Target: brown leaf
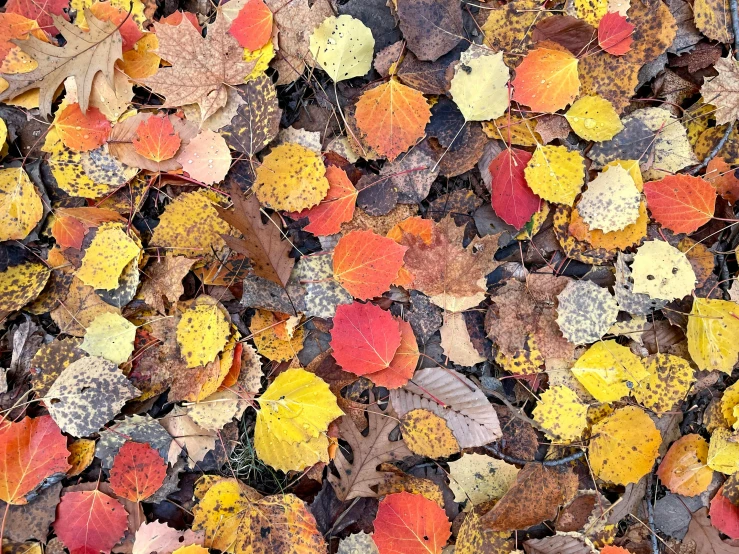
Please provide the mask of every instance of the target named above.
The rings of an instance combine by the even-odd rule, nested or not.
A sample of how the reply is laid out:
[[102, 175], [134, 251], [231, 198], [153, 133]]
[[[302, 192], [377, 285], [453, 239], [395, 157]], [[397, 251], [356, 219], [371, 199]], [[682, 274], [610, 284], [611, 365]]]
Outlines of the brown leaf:
[[[60, 482], [44, 489], [30, 502], [24, 505], [11, 505], [8, 510], [4, 537], [14, 541], [22, 542], [33, 539], [45, 542], [49, 532], [49, 527], [55, 518], [56, 507], [59, 502], [60, 494], [62, 486]], [[0, 502], [0, 511], [4, 513], [8, 507], [4, 502]]]
[[580, 57], [598, 49], [597, 42], [597, 31], [588, 23], [580, 19], [567, 15], [549, 17], [538, 23], [531, 33], [533, 42], [552, 41], [564, 47], [576, 56]]
[[289, 256], [292, 246], [290, 242], [282, 239], [282, 233], [278, 217], [273, 217], [265, 223], [262, 222], [260, 205], [255, 195], [251, 195], [245, 199], [240, 190], [236, 186], [232, 186], [231, 197], [234, 206], [234, 210], [228, 210], [215, 206], [221, 218], [243, 234], [244, 238], [239, 239], [226, 235], [221, 236], [230, 248], [250, 258], [255, 274], [285, 287], [290, 276], [295, 260]]
[[543, 143], [547, 144], [551, 142], [555, 139], [565, 139], [572, 130], [566, 118], [556, 114], [544, 115], [537, 119], [536, 131], [541, 137]]
[[721, 540], [718, 530], [712, 526], [707, 514], [707, 510], [705, 507], [693, 513], [693, 517], [690, 523], [687, 534], [683, 540], [683, 544], [687, 546], [695, 545], [695, 554], [735, 554], [739, 552], [739, 547], [733, 546]]
[[497, 531], [524, 529], [556, 517], [559, 506], [567, 503], [575, 496], [578, 486], [578, 480], [571, 468], [563, 466], [546, 467], [538, 463], [529, 463], [518, 474], [516, 481], [495, 506], [495, 507], [483, 516], [482, 522], [485, 527]]
[[456, 0], [398, 0], [396, 5], [401, 29], [411, 51], [421, 60], [434, 61], [454, 48], [464, 36], [461, 6]]
[[531, 539], [524, 542], [524, 550], [526, 554], [591, 554], [594, 550], [581, 537], [561, 535], [557, 535], [540, 539]]
[[182, 280], [196, 261], [182, 256], [173, 256], [168, 254], [163, 260], [153, 260], [143, 272], [149, 278], [144, 281], [140, 291], [146, 303], [161, 313], [166, 313], [165, 297], [171, 303], [175, 303], [184, 292]]

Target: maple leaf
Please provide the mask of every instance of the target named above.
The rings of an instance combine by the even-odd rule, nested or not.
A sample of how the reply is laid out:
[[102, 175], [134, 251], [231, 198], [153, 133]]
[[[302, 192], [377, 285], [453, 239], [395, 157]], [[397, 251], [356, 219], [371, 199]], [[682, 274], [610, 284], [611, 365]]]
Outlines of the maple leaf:
[[243, 62], [243, 50], [235, 38], [228, 33], [229, 24], [220, 12], [214, 23], [208, 26], [206, 38], [202, 37], [198, 29], [193, 26], [189, 19], [185, 18], [176, 26], [159, 23], [154, 24], [159, 45], [156, 53], [163, 59], [171, 63], [171, 67], [161, 68], [156, 74], [140, 81], [156, 93], [164, 96], [166, 100], [164, 107], [179, 107], [188, 104], [198, 104], [201, 112], [201, 120], [205, 120], [227, 103], [227, 86], [242, 84], [257, 62]]
[[383, 463], [398, 461], [412, 454], [402, 440], [391, 441], [389, 435], [397, 425], [390, 407], [383, 410], [375, 403], [367, 408], [368, 432], [365, 436], [350, 417], [344, 416], [339, 421], [340, 436], [349, 443], [352, 451], [352, 462], [339, 448], [333, 461], [338, 474], [329, 472], [328, 479], [339, 499], [345, 501], [360, 497], [374, 497], [379, 494], [374, 488], [386, 480], [389, 472], [378, 470], [378, 466]]
[[123, 536], [127, 526], [127, 512], [123, 505], [117, 500], [97, 490], [69, 492], [63, 495], [61, 502], [57, 508], [57, 516], [53, 526], [56, 535], [69, 550], [71, 554], [90, 554], [94, 552], [110, 552], [112, 548]]
[[644, 183], [644, 190], [647, 200], [647, 205], [654, 219], [665, 227], [677, 233], [692, 233], [709, 221], [713, 217], [717, 193], [715, 188], [708, 182], [701, 178], [688, 175], [670, 175], [660, 180]]
[[69, 77], [74, 77], [77, 88], [78, 101], [83, 114], [87, 111], [94, 78], [98, 72], [102, 72], [111, 88], [114, 88], [113, 80], [115, 60], [122, 58], [122, 40], [115, 24], [98, 20], [89, 10], [85, 10], [85, 15], [91, 29], [88, 33], [58, 16], [53, 17], [55, 25], [59, 26], [66, 40], [64, 47], [56, 47], [33, 36], [23, 40], [12, 40], [25, 53], [33, 57], [39, 66], [31, 72], [16, 74], [2, 74], [10, 86], [0, 94], [0, 101], [15, 97], [29, 89], [39, 88], [39, 108], [42, 116], [47, 117], [51, 112], [51, 106], [58, 87]]
[[229, 235], [220, 235], [230, 248], [250, 258], [255, 274], [285, 287], [289, 278], [296, 260], [289, 257], [292, 246], [290, 241], [284, 240], [278, 218], [274, 216], [263, 223], [261, 209], [259, 202], [253, 193], [245, 199], [238, 187], [234, 185], [231, 191], [231, 198], [234, 205], [234, 211], [226, 210], [218, 206], [214, 206], [221, 218], [243, 234], [243, 239], [238, 239]]

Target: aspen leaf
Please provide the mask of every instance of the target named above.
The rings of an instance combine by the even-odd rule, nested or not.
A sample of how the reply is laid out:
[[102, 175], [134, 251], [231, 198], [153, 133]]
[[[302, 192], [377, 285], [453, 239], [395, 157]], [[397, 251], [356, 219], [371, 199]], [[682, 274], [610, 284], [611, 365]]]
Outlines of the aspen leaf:
[[628, 171], [620, 166], [615, 166], [601, 173], [594, 179], [588, 183], [588, 188], [583, 194], [577, 205], [578, 212], [590, 229], [598, 229], [605, 233], [622, 230], [637, 221], [640, 211], [641, 195]]
[[443, 324], [440, 330], [441, 340], [441, 345], [445, 355], [454, 363], [463, 366], [469, 367], [485, 361], [487, 359], [480, 355], [473, 345], [463, 314], [460, 312], [446, 312], [444, 316]]
[[646, 368], [649, 375], [646, 379], [642, 379], [634, 388], [633, 393], [637, 400], [645, 407], [653, 411], [660, 416], [675, 409], [678, 404], [689, 395], [694, 379], [694, 372], [688, 361], [680, 357], [668, 354], [658, 354], [650, 362]]
[[691, 293], [695, 287], [696, 277], [693, 268], [685, 254], [664, 241], [646, 241], [638, 250], [632, 264], [633, 292], [647, 294], [650, 298], [666, 300], [680, 299]]
[[569, 151], [565, 146], [543, 146], [539, 145], [525, 167], [525, 176], [527, 184], [535, 194], [546, 200], [572, 206], [584, 182], [584, 166], [583, 159], [580, 153], [576, 151]]
[[735, 383], [726, 388], [721, 398], [720, 408], [725, 421], [732, 427], [736, 427], [737, 417], [735, 414], [735, 409], [739, 404], [739, 385]]
[[350, 221], [353, 216], [358, 192], [343, 169], [330, 165], [326, 169], [326, 175], [329, 185], [328, 192], [318, 205], [293, 215], [297, 218], [308, 217], [309, 223], [303, 229], [316, 235], [329, 235], [337, 233], [341, 230], [341, 224]]
[[644, 184], [644, 190], [647, 200], [647, 205], [654, 219], [665, 227], [677, 233], [691, 233], [709, 221], [713, 217], [717, 193], [715, 188], [707, 181], [701, 178], [688, 175], [670, 175], [658, 181], [652, 181]]
[[739, 311], [735, 302], [700, 298], [694, 298], [691, 313], [688, 319], [687, 331], [688, 349], [692, 359], [700, 370], [718, 370], [730, 374], [739, 354]]
[[599, 287], [591, 281], [571, 281], [567, 286], [558, 296], [557, 323], [565, 338], [574, 344], [584, 344], [598, 341], [616, 321], [618, 307], [614, 298], [607, 290]]
[[566, 119], [574, 131], [583, 139], [600, 142], [610, 140], [624, 128], [617, 113], [609, 101], [599, 96], [583, 96], [575, 102], [565, 114]]
[[76, 276], [84, 283], [96, 289], [112, 290], [118, 287], [120, 277], [125, 267], [141, 253], [141, 248], [126, 232], [123, 225], [116, 223], [103, 223], [98, 228], [92, 242], [85, 252], [81, 266], [76, 272]]
[[706, 465], [708, 456], [709, 446], [704, 438], [696, 434], [690, 434], [683, 436], [671, 445], [659, 466], [657, 473], [659, 478], [671, 492], [685, 496], [697, 496], [707, 490], [713, 478], [713, 470]]
[[629, 395], [631, 390], [641, 381], [648, 378], [649, 374], [638, 357], [626, 347], [620, 345], [614, 340], [595, 342], [575, 363], [571, 371], [578, 380], [597, 401], [604, 402], [614, 402], [625, 396]]
[[454, 495], [455, 502], [462, 502], [469, 501], [468, 508], [491, 501], [500, 499], [508, 490], [515, 481], [520, 469], [506, 462], [485, 455], [474, 453], [465, 453], [458, 460], [449, 462], [450, 487]]
[[543, 393], [533, 412], [533, 419], [544, 429], [552, 440], [573, 441], [580, 439], [584, 430], [587, 426], [587, 405], [583, 403], [572, 389], [562, 386], [553, 386]]
[[481, 121], [495, 119], [503, 115], [508, 108], [509, 100], [509, 93], [507, 85], [510, 75], [509, 71], [503, 60], [503, 52], [492, 54], [473, 45], [467, 51], [463, 52], [454, 72], [449, 91], [453, 99], [466, 121]]
[[441, 554], [443, 548], [451, 535], [451, 525], [442, 509], [434, 502], [419, 494], [401, 493], [387, 495], [380, 503], [374, 525], [375, 530], [373, 540], [382, 554]]
[[594, 27], [598, 25], [602, 18], [606, 15], [608, 8], [608, 0], [575, 0], [574, 3], [575, 12], [578, 18], [588, 23]]
[[117, 313], [103, 313], [96, 317], [87, 328], [83, 341], [79, 348], [92, 356], [100, 356], [118, 365], [126, 361], [133, 352], [136, 329], [134, 325]]
[[526, 105], [536, 112], [554, 112], [564, 108], [575, 100], [579, 93], [580, 87], [580, 81], [578, 75], [578, 59], [568, 51], [553, 43], [548, 43], [540, 45], [526, 55], [521, 63], [516, 69], [516, 76], [512, 82], [513, 88], [513, 99]]
[[140, 122], [136, 130], [132, 143], [134, 148], [137, 153], [152, 161], [159, 162], [173, 158], [181, 146], [181, 141], [170, 120], [167, 116], [154, 115]]
[[22, 167], [0, 169], [0, 241], [13, 240], [22, 240], [30, 233], [41, 219], [44, 210], [41, 198], [26, 172]]
[[264, 46], [272, 38], [273, 16], [272, 12], [266, 4], [261, 0], [247, 0], [236, 17], [231, 23], [229, 33], [235, 37], [241, 46], [248, 50], [256, 50]]
[[184, 531], [179, 531], [165, 524], [155, 520], [149, 523], [143, 522], [136, 532], [132, 554], [149, 554], [154, 551], [160, 554], [171, 554], [178, 548], [192, 544], [202, 544], [203, 540], [202, 533], [194, 532], [190, 530]]
[[48, 281], [51, 273], [45, 264], [34, 262], [26, 262], [8, 268], [0, 274], [0, 290], [4, 291], [0, 297], [0, 312], [12, 312], [20, 309], [30, 302], [40, 294]]
[[403, 386], [413, 377], [420, 355], [415, 333], [410, 323], [396, 317], [400, 329], [401, 339], [400, 344], [388, 367], [377, 372], [370, 374], [368, 377], [375, 385], [393, 389]]
[[94, 460], [95, 454], [96, 441], [89, 439], [78, 439], [71, 443], [68, 448], [70, 454], [68, 461], [72, 467], [66, 471], [67, 475], [71, 477], [80, 475], [83, 471], [87, 469]]
[[357, 124], [367, 145], [392, 161], [401, 153], [407, 150], [423, 137], [426, 125], [430, 121], [431, 113], [428, 103], [422, 93], [391, 78], [388, 82], [379, 85], [363, 93], [357, 102], [355, 115]]
[[184, 171], [192, 178], [207, 185], [222, 182], [231, 167], [231, 154], [227, 144], [221, 135], [205, 128], [183, 148], [176, 157], [177, 161], [182, 165]]
[[724, 494], [725, 484], [718, 491], [711, 501], [709, 514], [711, 519], [711, 525], [726, 535], [731, 539], [735, 539], [739, 538], [739, 507], [735, 506]]
[[532, 155], [524, 150], [512, 149], [504, 149], [489, 165], [489, 171], [492, 177], [492, 205], [495, 213], [507, 223], [518, 229], [524, 226], [539, 209], [542, 200], [530, 189], [525, 178], [525, 169]]
[[662, 438], [660, 432], [646, 413], [632, 405], [617, 410], [593, 426], [589, 452], [590, 463], [594, 474], [601, 479], [608, 482], [623, 485], [636, 482], [650, 472], [658, 456]]
[[253, 186], [257, 197], [262, 204], [277, 210], [300, 211], [318, 205], [326, 195], [329, 189], [329, 183], [326, 177], [326, 169], [319, 155], [305, 147], [294, 143], [285, 143], [276, 147], [264, 158], [263, 162], [256, 170], [256, 180]]
[[318, 64], [331, 78], [335, 82], [363, 76], [371, 69], [375, 43], [371, 30], [361, 21], [349, 15], [341, 15], [337, 17], [330, 17], [324, 20], [313, 32], [310, 37], [310, 52]]
[[61, 502], [57, 508], [57, 516], [53, 526], [56, 535], [69, 550], [71, 554], [86, 554], [92, 552], [109, 552], [119, 541], [123, 536], [127, 526], [127, 513], [123, 505], [117, 500], [97, 490], [68, 492], [62, 496]]
[[273, 313], [266, 310], [257, 310], [250, 323], [250, 328], [257, 351], [262, 355], [271, 360], [278, 361], [286, 361], [295, 358], [303, 345], [304, 334], [302, 328], [296, 329], [292, 337], [287, 338], [278, 336], [275, 330], [275, 325], [280, 321]]
[[632, 23], [628, 22], [626, 16], [617, 12], [609, 12], [602, 17], [598, 25], [598, 42], [600, 47], [611, 55], [621, 56], [630, 51], [633, 40], [632, 34], [636, 28]]
[[155, 52], [158, 46], [158, 41], [155, 33], [146, 33], [141, 39], [136, 42], [133, 49], [123, 52], [122, 59], [117, 63], [126, 76], [133, 80], [142, 80], [155, 74], [160, 66], [161, 59]]
[[711, 436], [709, 446], [707, 458], [707, 462], [708, 467], [714, 470], [727, 475], [731, 475], [739, 471], [739, 442], [736, 442], [734, 434], [730, 431], [724, 428], [717, 428]]
[[111, 129], [110, 123], [97, 108], [89, 108], [86, 113], [82, 112], [78, 103], [72, 103], [63, 108], [55, 117], [54, 124], [64, 145], [73, 150], [80, 152], [92, 150], [102, 146], [106, 141]]
[[120, 449], [114, 459], [113, 465], [110, 471], [110, 485], [116, 495], [133, 502], [142, 502], [154, 494], [162, 485], [167, 473], [167, 464], [157, 451], [148, 444], [127, 441]]
[[400, 420], [400, 429], [403, 434], [403, 439], [410, 450], [416, 454], [432, 458], [446, 458], [460, 451], [459, 444], [444, 419], [430, 411], [422, 409], [416, 409], [405, 413]]
[[56, 128], [52, 125], [48, 132], [42, 150], [50, 154], [48, 161], [52, 174], [58, 185], [62, 190], [71, 196], [78, 196], [86, 198], [97, 198], [106, 194], [111, 190], [108, 185], [94, 182], [85, 172], [82, 163], [82, 153], [76, 152], [66, 147], [63, 143]]
[[194, 303], [183, 312], [177, 326], [177, 341], [188, 368], [205, 365], [212, 361], [223, 349], [230, 334], [230, 324], [223, 312], [225, 311], [216, 300], [204, 295], [197, 298]]

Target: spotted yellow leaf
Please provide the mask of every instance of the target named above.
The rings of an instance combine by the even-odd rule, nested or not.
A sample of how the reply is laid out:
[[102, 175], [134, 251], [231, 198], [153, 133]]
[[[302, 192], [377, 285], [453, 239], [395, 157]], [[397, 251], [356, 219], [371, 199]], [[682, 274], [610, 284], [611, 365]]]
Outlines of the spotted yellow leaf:
[[189, 368], [201, 366], [211, 363], [223, 349], [227, 342], [230, 334], [230, 324], [223, 309], [215, 299], [206, 295], [202, 295], [195, 300], [192, 305], [183, 312], [177, 326], [177, 341], [180, 347], [181, 353]]
[[571, 441], [580, 439], [587, 424], [587, 416], [588, 406], [581, 401], [574, 390], [564, 386], [552, 386], [542, 394], [533, 412], [533, 418], [546, 432], [552, 440]]
[[310, 52], [318, 64], [331, 78], [335, 82], [365, 75], [371, 68], [374, 52], [375, 41], [371, 31], [363, 22], [349, 15], [341, 15], [337, 17], [328, 17], [316, 28], [310, 36]]
[[639, 382], [648, 378], [649, 374], [639, 358], [626, 347], [619, 345], [615, 340], [599, 341], [591, 346], [576, 362], [572, 368], [572, 372], [578, 380], [595, 399], [601, 402], [612, 402], [629, 395], [633, 387]]
[[710, 439], [707, 462], [708, 467], [716, 471], [729, 475], [736, 473], [739, 469], [739, 443], [736, 436], [730, 430], [723, 428], [718, 428], [713, 433]]
[[450, 487], [455, 496], [455, 502], [464, 502], [469, 501], [466, 509], [493, 500], [498, 500], [504, 495], [515, 481], [520, 470], [513, 465], [486, 455], [474, 453], [465, 453], [457, 460], [449, 463], [449, 475]]
[[39, 194], [25, 171], [22, 167], [0, 169], [0, 241], [13, 240], [22, 240], [33, 230], [43, 215], [43, 205]]
[[648, 377], [642, 380], [634, 387], [633, 392], [635, 397], [640, 404], [656, 413], [658, 417], [675, 409], [679, 402], [686, 398], [694, 381], [694, 371], [687, 360], [674, 355], [666, 354], [657, 354], [646, 367]]
[[606, 233], [621, 230], [637, 221], [640, 211], [641, 195], [628, 171], [620, 166], [614, 166], [603, 172], [590, 182], [577, 205], [577, 210], [590, 229], [599, 229]]
[[736, 364], [739, 354], [739, 306], [736, 302], [699, 298], [694, 298], [693, 305], [687, 327], [688, 350], [695, 364], [702, 370], [719, 370], [731, 375], [732, 367]]
[[82, 282], [96, 289], [112, 290], [118, 287], [120, 277], [125, 267], [141, 254], [141, 248], [133, 238], [127, 234], [124, 225], [117, 223], [108, 222], [100, 225], [90, 245], [85, 252], [80, 269], [77, 270], [76, 275]]

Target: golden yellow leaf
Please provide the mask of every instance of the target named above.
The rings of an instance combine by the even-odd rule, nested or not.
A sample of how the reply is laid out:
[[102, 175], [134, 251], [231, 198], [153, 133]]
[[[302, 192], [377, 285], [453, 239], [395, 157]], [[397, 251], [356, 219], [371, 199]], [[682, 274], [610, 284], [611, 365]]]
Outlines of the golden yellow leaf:
[[161, 59], [155, 52], [158, 47], [158, 41], [155, 33], [147, 33], [135, 43], [134, 48], [123, 53], [123, 58], [117, 62], [120, 68], [127, 76], [133, 80], [138, 80], [147, 78], [155, 74], [158, 70]]
[[608, 11], [608, 0], [575, 0], [574, 3], [575, 9], [578, 19], [581, 19], [593, 26], [597, 27], [601, 19]]
[[90, 245], [85, 252], [81, 266], [75, 274], [82, 282], [96, 289], [112, 290], [119, 286], [119, 279], [125, 267], [140, 255], [141, 249], [135, 240], [127, 234], [123, 225], [119, 223], [106, 222], [100, 225]]
[[[140, 26], [146, 19], [144, 12], [144, 4], [139, 0], [110, 0], [110, 4], [114, 7], [119, 8], [126, 12], [131, 11], [131, 18]], [[71, 0], [70, 7], [77, 11], [75, 22], [80, 28], [84, 29], [88, 28], [87, 22], [84, 16], [84, 10], [92, 5], [97, 0]]]
[[68, 476], [73, 477], [79, 475], [91, 464], [94, 459], [96, 445], [96, 441], [91, 439], [77, 439], [67, 447], [70, 453], [68, 461], [71, 467], [66, 472]]
[[460, 459], [449, 463], [449, 475], [450, 487], [455, 496], [455, 502], [469, 502], [465, 509], [493, 500], [498, 500], [504, 495], [515, 481], [519, 471], [515, 466], [503, 461], [485, 455], [474, 453], [464, 453]]
[[302, 327], [298, 327], [290, 339], [280, 338], [275, 329], [276, 325], [280, 322], [275, 317], [273, 313], [266, 310], [256, 310], [249, 327], [256, 347], [259, 353], [269, 359], [275, 361], [286, 361], [296, 357], [298, 352], [302, 349], [303, 344], [304, 334]]
[[686, 398], [694, 380], [694, 372], [688, 361], [677, 356], [666, 354], [657, 354], [647, 366], [648, 377], [640, 381], [633, 389], [633, 393], [637, 401], [660, 416], [675, 409], [678, 403]]
[[227, 342], [230, 334], [230, 326], [223, 309], [215, 299], [206, 295], [201, 295], [183, 313], [177, 325], [177, 340], [182, 356], [186, 362], [188, 368], [203, 366], [213, 361], [223, 349]]
[[443, 458], [448, 457], [455, 453], [459, 452], [460, 448], [457, 440], [448, 426], [445, 419], [428, 410], [420, 409], [413, 409], [402, 416], [400, 426], [405, 442], [409, 449], [416, 454], [432, 458]]
[[546, 200], [571, 206], [579, 193], [584, 182], [584, 161], [580, 153], [576, 151], [569, 151], [565, 146], [538, 146], [525, 169], [525, 177], [527, 183], [534, 193]]
[[572, 369], [573, 373], [578, 380], [597, 401], [604, 402], [612, 402], [629, 395], [631, 390], [636, 384], [649, 376], [640, 359], [626, 347], [620, 345], [614, 340], [595, 342], [576, 362]]
[[95, 318], [88, 327], [80, 348], [92, 356], [100, 356], [118, 365], [126, 361], [133, 352], [136, 333], [136, 326], [117, 313], [103, 313]]
[[607, 100], [597, 95], [583, 97], [577, 100], [565, 114], [568, 121], [574, 132], [583, 139], [598, 142], [610, 140], [624, 128], [613, 105]]
[[[85, 198], [99, 198], [110, 192], [111, 187], [103, 183], [96, 183], [86, 174], [82, 165], [82, 153], [70, 149], [65, 146], [57, 129], [52, 125], [49, 129], [42, 150], [50, 154], [48, 161], [52, 174], [58, 185], [62, 190], [71, 196], [77, 196]], [[61, 112], [60, 108], [57, 113]]]
[[374, 52], [375, 41], [371, 31], [363, 22], [349, 15], [341, 15], [337, 17], [328, 17], [310, 34], [310, 53], [319, 65], [329, 76], [335, 82], [363, 76], [371, 69]]
[[194, 545], [190, 545], [178, 548], [172, 554], [207, 554], [211, 551], [209, 549], [199, 545], [195, 544]]
[[509, 531], [503, 532], [492, 531], [485, 526], [476, 512], [472, 511], [464, 520], [458, 534], [456, 542], [455, 554], [503, 553], [516, 552], [514, 542]]
[[301, 368], [292, 368], [281, 373], [258, 400], [260, 407], [257, 416], [254, 438], [254, 444], [258, 457], [270, 466], [283, 471], [302, 470], [320, 461], [328, 462], [328, 440], [326, 433], [329, 423], [343, 414], [328, 386], [321, 378]]
[[600, 230], [606, 233], [623, 230], [629, 225], [634, 224], [640, 216], [641, 194], [629, 172], [621, 166], [615, 166], [601, 173], [594, 179], [588, 183], [587, 189], [582, 195], [577, 205], [578, 213], [591, 230]]
[[469, 49], [462, 53], [459, 63], [456, 65], [449, 92], [466, 121], [480, 121], [494, 119], [503, 115], [509, 106], [509, 91], [507, 84], [510, 77], [510, 72], [503, 60], [503, 52], [492, 53], [473, 44]]
[[688, 320], [687, 331], [688, 349], [694, 363], [702, 370], [720, 370], [730, 375], [739, 355], [739, 306], [735, 302], [700, 298], [694, 298], [692, 310]]
[[535, 146], [542, 141], [541, 137], [536, 131], [537, 119], [525, 119], [520, 115], [508, 113], [492, 121], [482, 122], [482, 128], [488, 137], [501, 140], [512, 145], [527, 146]]
[[43, 215], [43, 206], [40, 196], [23, 167], [0, 169], [0, 241], [13, 240], [22, 240], [33, 230]]
[[294, 143], [285, 143], [274, 148], [264, 159], [262, 164], [256, 170], [256, 179], [254, 187], [257, 197], [262, 204], [277, 210], [293, 211], [297, 212], [317, 205], [327, 195], [329, 183], [325, 175], [326, 170], [320, 155], [305, 147]]
[[654, 240], [645, 242], [637, 251], [632, 266], [633, 292], [646, 294], [653, 299], [671, 300], [680, 299], [691, 293], [695, 286], [696, 280], [696, 275], [690, 262], [685, 254], [665, 241]]
[[636, 482], [652, 470], [654, 463], [658, 456], [662, 438], [654, 423], [646, 413], [637, 407], [629, 406], [617, 410], [593, 426], [589, 452], [589, 458], [593, 473], [599, 478], [610, 483], [625, 485]]
[[739, 471], [739, 443], [736, 436], [730, 430], [723, 428], [718, 428], [713, 433], [710, 440], [707, 461], [707, 465], [712, 469], [728, 475], [730, 475]]
[[572, 441], [580, 439], [584, 430], [587, 426], [587, 416], [588, 406], [580, 400], [575, 391], [565, 386], [552, 386], [543, 393], [532, 414], [533, 418], [546, 432], [550, 439], [560, 441]]
[[275, 55], [275, 48], [273, 42], [270, 41], [262, 47], [256, 50], [252, 50], [244, 49], [243, 58], [244, 62], [255, 62], [254, 67], [244, 80], [247, 81], [255, 80], [264, 74]]
[[720, 405], [722, 414], [728, 425], [732, 426], [736, 429], [737, 425], [737, 409], [739, 406], [739, 380], [732, 385], [726, 388], [721, 398]]

